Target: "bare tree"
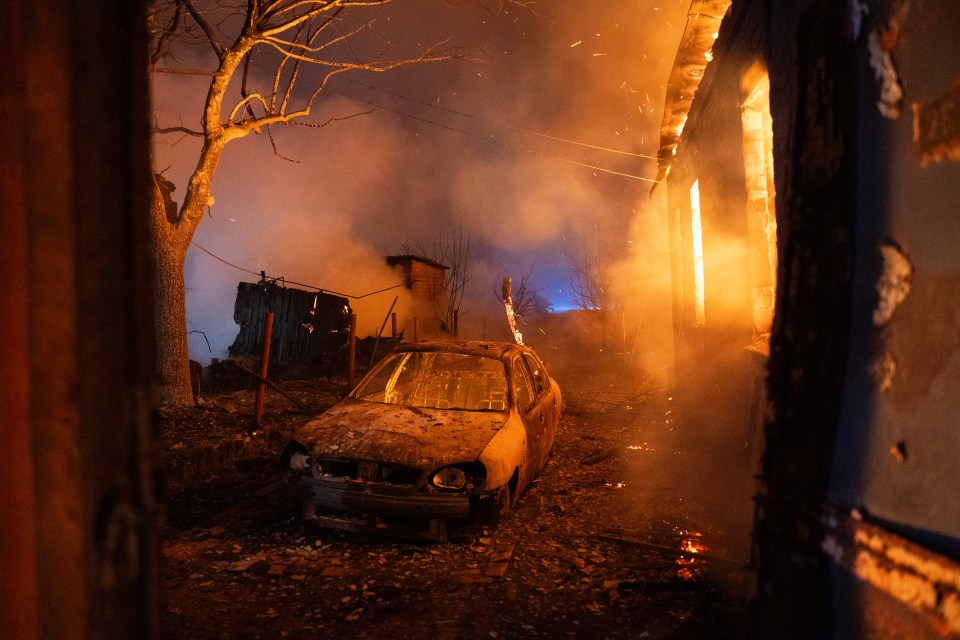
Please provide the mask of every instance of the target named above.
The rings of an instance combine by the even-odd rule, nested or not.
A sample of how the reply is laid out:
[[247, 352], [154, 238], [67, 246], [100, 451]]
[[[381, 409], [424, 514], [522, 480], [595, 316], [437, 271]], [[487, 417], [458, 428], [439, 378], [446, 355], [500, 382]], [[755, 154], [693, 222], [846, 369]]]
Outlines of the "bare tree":
[[570, 272], [570, 282], [574, 305], [585, 310], [604, 311], [609, 310], [611, 303], [606, 273], [608, 264], [608, 254], [599, 243], [595, 248], [589, 248], [582, 242], [575, 250], [567, 254], [567, 261]]
[[616, 257], [613, 247], [613, 234], [601, 234], [598, 229], [593, 244], [588, 244], [586, 240], [582, 240], [571, 253], [566, 255], [570, 276], [570, 282], [574, 305], [584, 310], [595, 314], [600, 326], [600, 348], [606, 350], [609, 345], [611, 312], [617, 305], [610, 283], [609, 270]]
[[[512, 304], [515, 315], [520, 318], [548, 311], [549, 303], [541, 294], [543, 288], [534, 288], [532, 277], [534, 266], [532, 262], [528, 269], [512, 287]], [[504, 303], [502, 291], [495, 294], [500, 304]]]
[[[161, 403], [191, 404], [185, 313], [184, 263], [189, 244], [211, 200], [211, 184], [226, 144], [252, 133], [266, 133], [273, 143], [272, 126], [296, 124], [318, 128], [330, 123], [310, 120], [317, 99], [333, 76], [353, 71], [386, 72], [406, 64], [435, 61], [462, 56], [437, 45], [394, 57], [392, 42], [378, 33], [372, 20], [364, 19], [371, 9], [387, 4], [391, 0], [156, 0], [150, 14], [152, 71], [197, 74], [210, 77], [198, 126], [157, 127], [157, 133], [196, 136], [201, 143], [196, 163], [179, 207], [173, 199], [174, 184], [154, 171], [151, 229], [154, 259], [157, 356]], [[209, 67], [181, 64], [180, 60], [196, 60], [190, 48], [200, 45], [208, 52]], [[461, 242], [454, 247], [465, 258], [468, 247]], [[462, 296], [462, 273], [460, 286], [455, 289]]]
[[461, 305], [467, 285], [471, 279], [470, 268], [471, 246], [471, 238], [469, 234], [464, 234], [462, 226], [459, 224], [448, 232], [446, 236], [438, 239], [435, 243], [435, 255], [438, 261], [450, 267], [445, 273], [446, 303], [444, 307], [435, 309], [438, 321], [442, 330], [457, 336]]

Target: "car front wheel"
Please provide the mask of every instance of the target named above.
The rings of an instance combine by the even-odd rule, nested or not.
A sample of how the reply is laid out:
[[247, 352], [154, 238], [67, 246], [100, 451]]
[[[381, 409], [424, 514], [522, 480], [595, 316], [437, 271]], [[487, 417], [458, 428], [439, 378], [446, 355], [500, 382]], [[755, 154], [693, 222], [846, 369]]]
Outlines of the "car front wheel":
[[486, 502], [483, 517], [484, 524], [491, 526], [495, 526], [509, 514], [511, 507], [511, 493], [508, 486], [502, 486], [493, 492]]

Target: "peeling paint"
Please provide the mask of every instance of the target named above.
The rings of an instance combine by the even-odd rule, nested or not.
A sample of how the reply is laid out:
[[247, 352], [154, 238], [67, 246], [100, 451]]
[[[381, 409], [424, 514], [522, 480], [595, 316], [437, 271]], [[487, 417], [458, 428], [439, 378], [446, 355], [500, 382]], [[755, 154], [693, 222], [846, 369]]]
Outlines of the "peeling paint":
[[885, 349], [873, 364], [871, 371], [874, 380], [880, 392], [886, 392], [893, 388], [893, 382], [896, 371], [896, 359], [890, 351]]
[[930, 615], [934, 624], [952, 635], [960, 634], [960, 566], [956, 562], [909, 541], [878, 526], [855, 518], [828, 506], [822, 521], [826, 530], [821, 546], [825, 555], [860, 579], [918, 612]]
[[913, 138], [922, 167], [948, 158], [955, 161], [960, 160], [960, 75], [951, 88], [941, 96], [913, 104], [912, 109], [914, 117]]
[[901, 441], [889, 447], [889, 451], [896, 461], [900, 463], [905, 463], [907, 459], [907, 453], [906, 446], [905, 442]]
[[897, 308], [894, 320], [881, 331], [879, 347], [895, 362], [896, 381], [886, 392], [884, 398], [891, 408], [901, 412], [915, 412], [938, 402], [948, 401], [952, 393], [956, 394], [958, 376], [956, 369], [960, 356], [960, 276], [936, 276], [924, 272], [915, 274], [911, 281], [909, 297]]
[[873, 314], [873, 322], [875, 326], [883, 326], [889, 323], [899, 305], [905, 300], [909, 293], [914, 269], [912, 263], [899, 246], [892, 242], [887, 242], [880, 247], [883, 263], [883, 270], [876, 286], [876, 290], [878, 294], [878, 304]]
[[860, 551], [855, 559], [853, 572], [858, 578], [871, 584], [913, 608], [932, 609], [937, 605], [937, 593], [933, 585], [917, 575], [894, 568], [885, 567], [878, 561], [877, 557], [867, 551]]
[[880, 94], [876, 104], [880, 114], [889, 119], [898, 119], [901, 115], [904, 95], [901, 83], [891, 55], [883, 47], [881, 43], [881, 35], [879, 31], [872, 31], [868, 37], [868, 45], [870, 65], [879, 84]]
[[875, 27], [868, 33], [867, 42], [869, 62], [878, 84], [879, 96], [876, 105], [881, 115], [889, 119], [897, 119], [901, 116], [904, 99], [904, 91], [891, 53], [896, 47], [911, 4], [907, 0], [897, 0], [886, 4], [881, 11], [871, 16], [870, 3], [854, 3], [851, 12], [852, 23], [855, 35], [859, 35], [863, 23], [872, 16]]

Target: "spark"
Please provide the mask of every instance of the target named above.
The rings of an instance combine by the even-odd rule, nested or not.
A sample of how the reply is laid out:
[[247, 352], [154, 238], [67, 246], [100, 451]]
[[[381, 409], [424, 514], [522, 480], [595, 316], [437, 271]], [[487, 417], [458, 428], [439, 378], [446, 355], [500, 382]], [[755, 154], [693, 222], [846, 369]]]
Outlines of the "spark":
[[571, 45], [571, 48], [575, 47], [581, 44], [583, 40], [579, 40], [577, 41]]

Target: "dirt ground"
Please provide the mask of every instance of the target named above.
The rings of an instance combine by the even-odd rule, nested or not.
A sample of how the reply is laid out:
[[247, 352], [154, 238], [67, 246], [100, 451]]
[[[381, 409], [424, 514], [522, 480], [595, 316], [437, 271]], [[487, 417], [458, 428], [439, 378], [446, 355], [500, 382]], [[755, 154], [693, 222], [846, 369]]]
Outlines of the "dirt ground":
[[167, 507], [163, 548], [165, 598], [162, 623], [164, 637], [245, 639], [415, 637], [440, 639], [509, 638], [631, 638], [708, 639], [742, 637], [745, 572], [737, 550], [744, 542], [729, 529], [730, 499], [702, 500], [706, 452], [694, 449], [696, 439], [685, 433], [668, 395], [650, 383], [642, 390], [614, 376], [557, 375], [567, 405], [553, 453], [538, 481], [522, 495], [514, 511], [495, 529], [460, 529], [445, 545], [386, 539], [322, 530], [300, 521], [282, 489], [276, 459], [295, 424], [336, 401], [343, 381], [331, 378], [284, 382], [281, 388], [304, 408], [269, 390], [263, 430], [250, 435], [253, 390], [210, 394], [197, 409], [166, 409], [161, 412], [162, 455], [167, 486]]

